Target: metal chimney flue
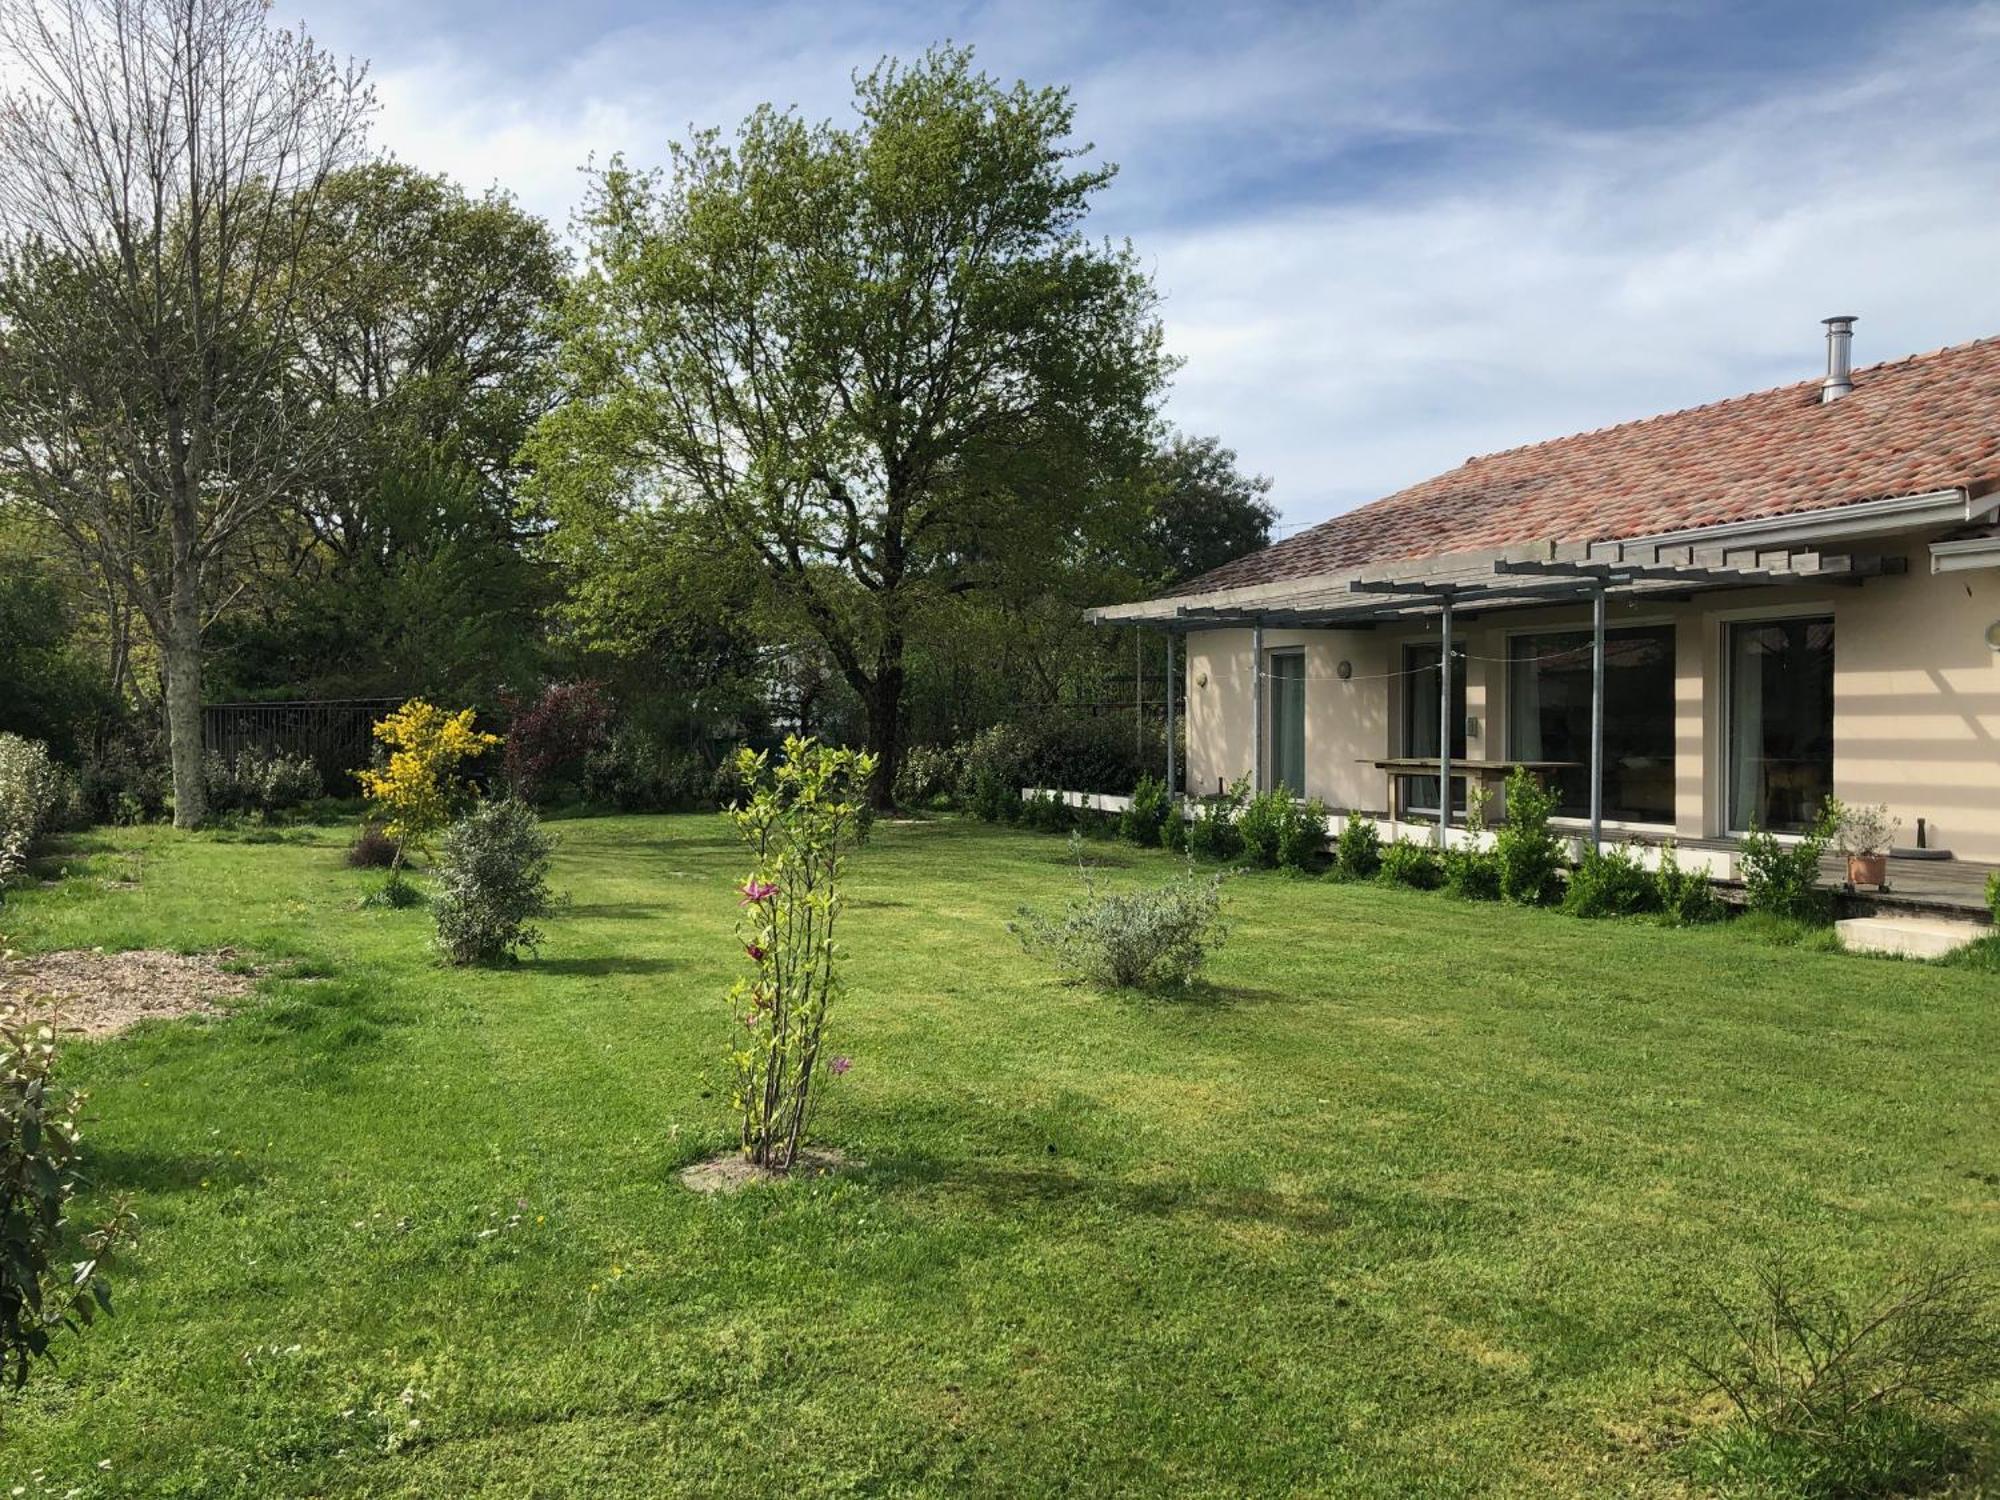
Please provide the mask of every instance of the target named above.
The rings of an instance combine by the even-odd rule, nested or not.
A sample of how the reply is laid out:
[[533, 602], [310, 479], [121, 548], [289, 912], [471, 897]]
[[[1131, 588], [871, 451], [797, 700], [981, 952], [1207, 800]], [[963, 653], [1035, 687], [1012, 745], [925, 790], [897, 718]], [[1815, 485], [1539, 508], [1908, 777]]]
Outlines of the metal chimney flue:
[[1821, 403], [1832, 403], [1853, 390], [1851, 354], [1853, 325], [1857, 320], [1856, 315], [1840, 315], [1824, 319], [1827, 343], [1827, 372], [1822, 382]]

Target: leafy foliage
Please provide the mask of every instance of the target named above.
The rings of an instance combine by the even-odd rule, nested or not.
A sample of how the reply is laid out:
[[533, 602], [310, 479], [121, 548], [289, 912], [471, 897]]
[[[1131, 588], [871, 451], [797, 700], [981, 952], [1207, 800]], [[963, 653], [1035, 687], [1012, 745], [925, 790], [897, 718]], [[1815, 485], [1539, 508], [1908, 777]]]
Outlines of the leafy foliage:
[[1309, 798], [1301, 802], [1288, 802], [1286, 815], [1280, 825], [1276, 859], [1280, 868], [1295, 871], [1309, 870], [1325, 852], [1327, 840], [1326, 830], [1327, 808], [1319, 798]]
[[209, 809], [214, 812], [252, 812], [268, 815], [302, 806], [324, 795], [324, 785], [316, 764], [308, 757], [245, 749], [232, 760], [213, 750], [203, 755], [204, 785]]
[[1689, 926], [1719, 920], [1723, 914], [1723, 904], [1707, 874], [1701, 870], [1685, 869], [1680, 865], [1676, 846], [1669, 841], [1662, 848], [1655, 878], [1658, 895], [1658, 908], [1667, 922], [1673, 925]]
[[1051, 963], [1059, 972], [1085, 982], [1121, 988], [1184, 987], [1192, 982], [1226, 935], [1221, 899], [1222, 875], [1200, 876], [1190, 864], [1182, 875], [1163, 884], [1121, 892], [1098, 889], [1079, 836], [1072, 834], [1071, 848], [1078, 865], [1084, 894], [1053, 918], [1024, 906], [1010, 927], [1028, 953]]
[[1822, 820], [1828, 828], [1831, 841], [1842, 855], [1861, 856], [1887, 853], [1900, 826], [1900, 820], [1894, 817], [1886, 804], [1870, 805], [1848, 804], [1829, 796], [1823, 809]]
[[400, 845], [379, 822], [371, 821], [363, 824], [345, 854], [345, 863], [354, 868], [393, 868], [399, 864]]
[[541, 936], [531, 923], [551, 910], [552, 902], [547, 880], [555, 841], [526, 803], [510, 798], [482, 803], [448, 829], [440, 843], [431, 902], [439, 946], [454, 964], [484, 963], [513, 957], [519, 948], [536, 949]]
[[1142, 776], [1132, 791], [1130, 803], [1119, 819], [1119, 832], [1126, 840], [1143, 847], [1159, 847], [1171, 800], [1165, 782], [1149, 776]]
[[959, 783], [963, 773], [962, 757], [954, 747], [919, 745], [911, 748], [905, 755], [895, 781], [895, 800], [899, 805], [916, 809], [933, 809], [947, 801]]
[[1661, 894], [1659, 882], [1640, 862], [1636, 852], [1624, 845], [1605, 850], [1586, 849], [1569, 875], [1562, 904], [1568, 914], [1588, 918], [1631, 916], [1659, 909]]
[[1822, 925], [1831, 919], [1831, 895], [1820, 887], [1820, 867], [1828, 842], [1834, 833], [1838, 806], [1829, 799], [1806, 832], [1789, 845], [1768, 831], [1754, 828], [1740, 843], [1740, 860], [1748, 909], [1805, 924]]
[[762, 107], [729, 140], [709, 131], [674, 149], [664, 177], [611, 162], [582, 215], [590, 262], [568, 310], [565, 364], [575, 395], [543, 421], [532, 444], [543, 503], [559, 518], [650, 511], [753, 577], [760, 606], [820, 642], [862, 710], [890, 792], [899, 763], [911, 627], [960, 599], [1065, 570], [1080, 541], [1132, 532], [1157, 401], [1168, 371], [1150, 282], [1130, 249], [1085, 240], [1079, 226], [1111, 169], [1076, 166], [1072, 104], [1062, 91], [1003, 86], [974, 68], [969, 52], [944, 49], [858, 77], [851, 128]]
[[374, 725], [374, 736], [392, 749], [385, 767], [356, 773], [364, 791], [383, 818], [388, 834], [398, 841], [397, 868], [410, 850], [426, 851], [430, 839], [443, 829], [468, 793], [459, 766], [500, 743], [498, 736], [474, 730], [474, 711], [468, 708], [451, 715], [421, 699], [412, 699]]
[[807, 1139], [820, 1069], [845, 1072], [845, 1058], [822, 1058], [826, 1019], [843, 986], [843, 954], [835, 936], [843, 905], [840, 886], [847, 860], [862, 835], [865, 794], [878, 768], [872, 756], [788, 736], [775, 768], [763, 752], [740, 751], [737, 762], [742, 780], [752, 789], [746, 803], [727, 814], [752, 855], [752, 868], [740, 887], [739, 937], [754, 972], [731, 987], [730, 1006], [743, 1038], [730, 1055], [742, 1150], [756, 1166], [788, 1171]]
[[1444, 881], [1444, 870], [1441, 857], [1433, 846], [1400, 837], [1381, 847], [1377, 878], [1387, 883], [1403, 885], [1417, 890], [1436, 890]]
[[1968, 1265], [1928, 1266], [1899, 1273], [1874, 1298], [1860, 1305], [1802, 1283], [1780, 1263], [1759, 1272], [1756, 1296], [1744, 1305], [1717, 1302], [1725, 1339], [1721, 1354], [1689, 1353], [1689, 1364], [1735, 1408], [1737, 1423], [1695, 1449], [1699, 1476], [1731, 1487], [1748, 1483], [1806, 1496], [1900, 1495], [1942, 1477], [1964, 1453], [1952, 1436], [1971, 1400], [2000, 1375], [2000, 1319], [1989, 1271]]
[[1195, 577], [1267, 545], [1277, 511], [1267, 498], [1273, 483], [1267, 476], [1247, 476], [1237, 469], [1237, 453], [1212, 437], [1197, 438], [1176, 432], [1149, 463], [1146, 476], [1152, 491], [1150, 520], [1143, 533], [1143, 543], [1153, 555], [1148, 561], [1156, 586], [1163, 588]]
[[547, 795], [556, 779], [566, 774], [580, 775], [588, 757], [607, 741], [614, 707], [600, 685], [589, 681], [548, 683], [534, 703], [515, 716], [508, 730], [503, 755], [504, 772], [515, 797], [532, 804]]
[[1509, 775], [1505, 788], [1505, 816], [1494, 845], [1500, 864], [1500, 894], [1505, 901], [1542, 905], [1557, 897], [1563, 848], [1550, 823], [1556, 803], [1555, 794], [1527, 769], [1518, 767]]
[[1342, 879], [1370, 879], [1379, 871], [1381, 860], [1381, 843], [1379, 826], [1373, 820], [1358, 814], [1350, 814], [1336, 839], [1334, 872]]
[[0, 732], [0, 888], [25, 864], [32, 845], [50, 827], [60, 799], [60, 774], [43, 743]]
[[1201, 799], [1188, 825], [1186, 839], [1187, 852], [1193, 856], [1221, 860], [1233, 859], [1242, 852], [1242, 840], [1236, 821], [1249, 799], [1247, 778], [1241, 778], [1220, 796]]
[[1989, 873], [1986, 883], [1985, 895], [1994, 923], [2000, 926], [2000, 869]]
[[1447, 845], [1441, 855], [1444, 888], [1456, 898], [1470, 900], [1497, 900], [1500, 896], [1500, 860], [1497, 851], [1487, 846], [1485, 837], [1489, 795], [1484, 787], [1474, 787], [1468, 796], [1463, 841]]
[[112, 1250], [132, 1236], [134, 1221], [122, 1204], [110, 1220], [82, 1234], [83, 1259], [66, 1263], [67, 1208], [79, 1185], [84, 1094], [63, 1089], [53, 1081], [57, 1034], [53, 1019], [11, 999], [0, 1001], [0, 1378], [24, 1384], [35, 1359], [48, 1357], [55, 1332], [88, 1326], [96, 1312], [112, 1310], [103, 1271]]

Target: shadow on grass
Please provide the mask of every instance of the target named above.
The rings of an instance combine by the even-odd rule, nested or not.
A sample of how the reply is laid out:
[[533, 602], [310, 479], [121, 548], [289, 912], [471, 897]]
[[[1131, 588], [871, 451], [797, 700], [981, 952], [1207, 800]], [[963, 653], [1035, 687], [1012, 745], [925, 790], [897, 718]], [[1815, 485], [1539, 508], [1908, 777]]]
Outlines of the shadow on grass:
[[601, 977], [616, 975], [648, 975], [672, 972], [681, 966], [674, 960], [662, 957], [600, 956], [533, 960], [521, 965], [521, 972], [568, 976]]
[[1358, 1200], [1337, 1205], [1320, 1196], [1283, 1194], [1259, 1188], [1195, 1184], [1183, 1180], [1137, 1181], [1016, 1161], [942, 1161], [932, 1158], [874, 1156], [869, 1161], [865, 1175], [884, 1190], [931, 1188], [976, 1197], [995, 1215], [1012, 1216], [1038, 1208], [1064, 1209], [1073, 1206], [1109, 1207], [1121, 1214], [1159, 1218], [1193, 1216], [1220, 1223], [1257, 1224], [1305, 1235], [1326, 1236], [1347, 1230], [1357, 1209], [1366, 1212], [1370, 1206]]
[[565, 917], [615, 919], [631, 919], [652, 918], [664, 915], [668, 908], [657, 903], [623, 902], [602, 902], [596, 903], [571, 904], [562, 909]]
[[85, 1156], [82, 1175], [89, 1188], [106, 1193], [183, 1193], [255, 1185], [261, 1177], [247, 1161], [226, 1157], [170, 1154], [162, 1152], [92, 1146]]

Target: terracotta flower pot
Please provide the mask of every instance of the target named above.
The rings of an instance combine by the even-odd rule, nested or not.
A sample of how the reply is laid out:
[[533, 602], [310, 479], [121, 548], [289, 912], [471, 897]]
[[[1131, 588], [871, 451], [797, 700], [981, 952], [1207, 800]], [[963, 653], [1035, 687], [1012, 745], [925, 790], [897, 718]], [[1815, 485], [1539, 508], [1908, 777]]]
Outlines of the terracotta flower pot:
[[1850, 854], [1847, 858], [1848, 881], [1855, 886], [1871, 886], [1879, 888], [1886, 884], [1887, 864], [1887, 855], [1882, 853]]

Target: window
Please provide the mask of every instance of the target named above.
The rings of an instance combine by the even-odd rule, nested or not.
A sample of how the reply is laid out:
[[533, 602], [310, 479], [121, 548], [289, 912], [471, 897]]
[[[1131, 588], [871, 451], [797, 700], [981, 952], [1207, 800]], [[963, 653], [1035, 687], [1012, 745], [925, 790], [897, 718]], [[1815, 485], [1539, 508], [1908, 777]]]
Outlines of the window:
[[1729, 822], [1734, 830], [1801, 831], [1810, 824], [1832, 787], [1834, 621], [1822, 618], [1736, 624], [1728, 630]]
[[[1675, 786], [1674, 632], [1671, 626], [1608, 629], [1605, 636], [1603, 813], [1609, 820], [1641, 823], [1672, 823]], [[1583, 818], [1589, 815], [1592, 696], [1592, 638], [1589, 630], [1516, 635], [1509, 642], [1507, 709], [1509, 754], [1515, 759], [1574, 762], [1546, 774], [1561, 816]]]
[[[1439, 717], [1440, 708], [1439, 645], [1430, 643], [1413, 643], [1403, 647], [1402, 757], [1436, 757], [1440, 750]], [[1463, 647], [1454, 644], [1452, 671], [1452, 757], [1462, 761], [1466, 754], [1466, 661]], [[1408, 812], [1436, 815], [1439, 806], [1438, 776], [1402, 778], [1401, 804]], [[1464, 781], [1454, 776], [1453, 807], [1455, 812], [1464, 808]]]
[[1269, 712], [1268, 717], [1270, 786], [1285, 789], [1301, 799], [1305, 794], [1305, 659], [1302, 651], [1271, 652], [1268, 657]]

